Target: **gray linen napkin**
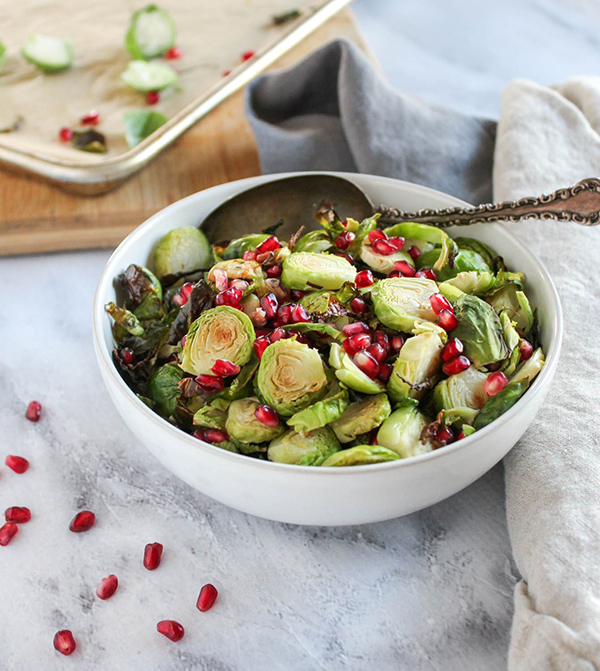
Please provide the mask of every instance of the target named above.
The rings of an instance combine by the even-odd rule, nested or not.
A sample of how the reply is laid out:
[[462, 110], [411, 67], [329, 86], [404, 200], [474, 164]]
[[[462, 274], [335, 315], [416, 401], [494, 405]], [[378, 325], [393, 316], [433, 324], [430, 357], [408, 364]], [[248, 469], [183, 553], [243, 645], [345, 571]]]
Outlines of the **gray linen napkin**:
[[[257, 139], [263, 172], [321, 169], [357, 171], [395, 177], [445, 191], [472, 203], [492, 201], [491, 178], [495, 144], [494, 193], [496, 201], [547, 192], [600, 172], [600, 79], [575, 79], [549, 90], [524, 81], [511, 84], [505, 93], [496, 144], [496, 125], [492, 121], [469, 117], [398, 92], [383, 81], [356, 47], [343, 40], [328, 44], [292, 69], [262, 76], [247, 89], [247, 112]], [[511, 227], [547, 262], [562, 294], [567, 326], [565, 354], [547, 403], [537, 420], [505, 461], [508, 523], [515, 558], [523, 579], [515, 589], [515, 609], [509, 663], [511, 671], [592, 671], [600, 666], [600, 472], [598, 424], [598, 365], [600, 361], [600, 314], [596, 308], [600, 294], [595, 276], [598, 260], [597, 232], [566, 224], [532, 222]]]

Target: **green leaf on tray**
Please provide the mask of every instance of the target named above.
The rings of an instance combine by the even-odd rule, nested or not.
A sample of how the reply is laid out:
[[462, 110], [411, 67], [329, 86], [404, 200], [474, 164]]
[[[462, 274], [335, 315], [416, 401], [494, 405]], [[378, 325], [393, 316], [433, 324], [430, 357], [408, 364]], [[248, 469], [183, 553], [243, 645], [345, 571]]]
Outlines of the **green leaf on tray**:
[[128, 145], [131, 149], [136, 146], [167, 122], [168, 118], [160, 112], [148, 110], [132, 110], [124, 112], [123, 117], [125, 128], [125, 137]]

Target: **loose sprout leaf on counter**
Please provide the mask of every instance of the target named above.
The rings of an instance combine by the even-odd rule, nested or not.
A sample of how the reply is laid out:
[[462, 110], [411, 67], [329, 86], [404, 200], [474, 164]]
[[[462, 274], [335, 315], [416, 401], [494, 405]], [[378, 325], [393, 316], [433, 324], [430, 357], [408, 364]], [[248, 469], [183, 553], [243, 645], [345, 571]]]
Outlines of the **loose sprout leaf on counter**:
[[113, 322], [115, 366], [138, 397], [166, 420], [196, 438], [241, 455], [285, 464], [326, 468], [383, 463], [425, 454], [473, 434], [498, 418], [521, 398], [546, 363], [537, 339], [538, 326], [521, 273], [507, 269], [502, 258], [491, 248], [471, 238], [452, 239], [445, 231], [421, 223], [403, 222], [381, 230], [377, 216], [358, 222], [349, 216], [343, 220], [328, 203], [322, 203], [315, 215], [322, 229], [308, 232], [300, 230], [288, 241], [278, 238], [276, 226], [211, 245], [201, 230], [190, 225], [172, 230], [157, 241], [146, 268], [132, 263], [115, 281], [116, 299], [105, 307]]
[[0, 41], [0, 66], [1, 68], [3, 64], [6, 56], [6, 49], [4, 44]]
[[125, 137], [128, 145], [131, 149], [136, 146], [168, 121], [168, 118], [163, 114], [159, 112], [148, 110], [132, 110], [124, 112], [123, 117], [125, 128]]

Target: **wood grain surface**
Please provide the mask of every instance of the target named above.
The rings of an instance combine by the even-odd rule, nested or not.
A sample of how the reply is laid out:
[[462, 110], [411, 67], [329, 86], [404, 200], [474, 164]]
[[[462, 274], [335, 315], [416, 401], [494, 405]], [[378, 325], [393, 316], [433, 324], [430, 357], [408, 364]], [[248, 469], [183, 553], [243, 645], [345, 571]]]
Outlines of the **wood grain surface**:
[[[243, 92], [238, 92], [201, 120], [144, 170], [114, 191], [101, 196], [87, 197], [70, 194], [48, 184], [0, 171], [0, 256], [80, 249], [114, 247], [133, 229], [154, 213], [175, 201], [203, 189], [225, 182], [261, 174], [255, 142], [243, 111]], [[327, 41], [339, 37], [348, 38], [367, 50], [350, 10], [344, 10], [280, 59], [272, 68], [279, 68], [291, 65]]]

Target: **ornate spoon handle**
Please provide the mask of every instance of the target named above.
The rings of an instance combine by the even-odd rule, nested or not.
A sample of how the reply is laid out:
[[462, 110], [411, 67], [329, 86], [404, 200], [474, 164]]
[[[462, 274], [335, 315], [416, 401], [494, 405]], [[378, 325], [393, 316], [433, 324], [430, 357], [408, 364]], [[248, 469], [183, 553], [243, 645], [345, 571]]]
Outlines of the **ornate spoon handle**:
[[468, 208], [423, 209], [417, 212], [407, 212], [382, 205], [377, 211], [382, 214], [381, 220], [390, 223], [402, 221], [416, 221], [433, 224], [443, 228], [455, 225], [466, 225], [499, 221], [508, 221], [517, 222], [525, 218], [545, 220], [571, 221], [582, 225], [593, 226], [600, 223], [600, 179], [590, 178], [579, 182], [572, 187], [560, 189], [550, 194], [537, 197], [528, 197], [515, 201], [486, 204]]

